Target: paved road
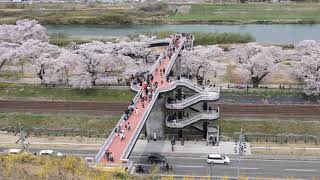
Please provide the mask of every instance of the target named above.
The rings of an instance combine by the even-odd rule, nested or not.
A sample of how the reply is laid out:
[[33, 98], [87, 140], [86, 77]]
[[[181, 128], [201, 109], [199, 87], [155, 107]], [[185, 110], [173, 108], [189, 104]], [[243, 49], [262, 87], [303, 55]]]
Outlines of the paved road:
[[[10, 101], [0, 100], [0, 110], [19, 111], [51, 111], [55, 112], [59, 111], [64, 112], [78, 112], [106, 114], [119, 115], [127, 108], [128, 103], [124, 102], [77, 102], [49, 101]], [[289, 115], [294, 116], [298, 115], [307, 116], [316, 116], [320, 115], [320, 105], [291, 105], [251, 104], [247, 104], [219, 103], [220, 110], [222, 116], [229, 115], [236, 115], [234, 114], [243, 115], [267, 115], [269, 114], [287, 116]]]
[[[251, 159], [242, 159], [240, 163], [241, 165], [240, 171], [242, 175], [250, 177], [271, 178], [283, 178], [292, 177], [300, 179], [320, 179], [320, 161], [314, 161], [280, 160], [273, 160]], [[211, 172], [211, 167], [205, 162], [207, 157], [203, 156], [194, 156], [192, 157], [166, 157], [168, 163], [173, 166], [173, 171], [169, 174], [180, 175], [208, 176], [209, 176]], [[212, 172], [213, 176], [217, 176], [222, 177], [222, 176], [237, 177], [237, 170], [238, 162], [235, 158], [235, 156], [230, 156], [231, 160], [231, 165], [214, 165], [212, 168]], [[65, 154], [70, 154], [85, 157], [94, 157], [98, 151], [94, 150], [74, 150], [58, 149], [52, 148]], [[133, 155], [129, 158], [134, 161], [135, 164], [142, 164], [147, 170], [151, 165], [147, 161], [147, 156], [139, 156]], [[35, 148], [31, 148], [29, 152], [36, 153], [43, 149]], [[0, 151], [2, 152], [7, 148], [0, 147]], [[160, 174], [164, 172], [159, 171]]]
[[[244, 176], [253, 178], [257, 177], [262, 178], [283, 178], [292, 177], [300, 179], [313, 179], [311, 178], [320, 179], [320, 161], [305, 161], [283, 160], [250, 160], [241, 160], [240, 165], [241, 163], [240, 173]], [[209, 176], [211, 172], [211, 167], [205, 162], [207, 157], [166, 157], [169, 164], [173, 165], [173, 171], [169, 174], [180, 175], [208, 176]], [[214, 165], [212, 168], [212, 172], [213, 176], [220, 176], [237, 177], [237, 172], [238, 160], [231, 158], [231, 165]], [[130, 158], [135, 161], [135, 165], [139, 163], [143, 165], [147, 168], [151, 166], [147, 162], [147, 158], [144, 156], [134, 156]]]
[[[98, 152], [98, 150], [75, 150], [59, 148], [51, 148], [49, 149], [55, 150], [62, 153], [66, 155], [72, 155], [84, 157], [94, 157]], [[39, 153], [40, 151], [46, 149], [44, 148], [30, 148], [28, 149], [30, 153]], [[9, 148], [1, 147], [0, 148], [0, 152], [5, 152]]]

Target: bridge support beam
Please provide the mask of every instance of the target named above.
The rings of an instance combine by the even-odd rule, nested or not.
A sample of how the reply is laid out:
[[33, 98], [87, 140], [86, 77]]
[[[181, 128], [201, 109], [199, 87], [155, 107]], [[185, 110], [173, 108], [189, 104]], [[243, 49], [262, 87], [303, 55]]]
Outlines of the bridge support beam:
[[178, 96], [177, 94], [178, 100], [180, 100], [182, 99], [182, 92], [181, 88], [177, 88], [179, 89], [177, 90], [178, 92]]
[[179, 139], [183, 138], [183, 132], [181, 128], [178, 133], [179, 133], [178, 136], [179, 134]]
[[202, 130], [203, 135], [203, 139], [206, 139], [207, 137], [207, 130], [208, 122], [204, 121], [203, 124], [203, 132]]
[[159, 139], [163, 139], [165, 135], [164, 136], [164, 132], [165, 120], [164, 122], [165, 116], [165, 111], [164, 106], [166, 98], [158, 98], [155, 103], [146, 122], [146, 130], [148, 138], [153, 140], [154, 136], [154, 133], [156, 133], [156, 138]]

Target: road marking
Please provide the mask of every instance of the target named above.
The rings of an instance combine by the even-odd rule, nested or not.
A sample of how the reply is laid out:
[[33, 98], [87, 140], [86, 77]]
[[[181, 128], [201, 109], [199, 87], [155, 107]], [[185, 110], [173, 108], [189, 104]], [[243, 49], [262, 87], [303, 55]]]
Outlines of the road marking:
[[193, 168], [203, 168], [204, 166], [188, 165], [172, 165], [175, 167], [180, 167]]
[[[203, 168], [204, 166], [189, 165], [174, 165], [174, 164], [171, 166], [176, 167], [191, 168]], [[135, 166], [138, 165], [147, 166], [151, 166], [151, 164], [141, 164], [137, 163], [139, 164], [134, 164]], [[162, 165], [164, 164], [160, 164], [158, 165]]]
[[286, 147], [270, 146], [271, 147], [265, 146], [258, 146], [254, 147], [251, 147], [251, 149], [288, 149], [303, 150], [320, 150], [320, 148], [318, 147]]
[[[208, 156], [203, 157], [205, 158], [199, 157], [184, 157], [176, 156], [178, 157], [172, 156], [165, 156], [167, 160], [168, 159], [204, 159]], [[132, 155], [129, 157], [146, 157], [149, 155]]]
[[[259, 168], [243, 167], [240, 167], [240, 169], [245, 170], [258, 170]], [[229, 167], [232, 169], [236, 169], [239, 167]]]
[[[297, 162], [312, 163], [317, 163], [317, 165], [320, 161], [318, 160], [314, 160], [310, 159], [309, 161], [309, 159], [303, 160], [285, 159], [241, 159], [241, 161], [260, 161], [275, 162]], [[230, 159], [233, 161], [238, 161], [238, 159]]]
[[317, 170], [314, 169], [284, 169], [284, 171], [292, 171], [305, 172], [313, 172]]

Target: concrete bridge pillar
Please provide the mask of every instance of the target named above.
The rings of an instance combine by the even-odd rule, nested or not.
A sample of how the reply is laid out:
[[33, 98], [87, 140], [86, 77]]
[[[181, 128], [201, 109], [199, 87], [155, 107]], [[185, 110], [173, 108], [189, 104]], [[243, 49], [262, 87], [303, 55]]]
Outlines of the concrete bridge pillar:
[[178, 100], [181, 100], [182, 98], [182, 92], [181, 88], [178, 88], [177, 92], [178, 90], [178, 95], [177, 93]]
[[203, 132], [202, 130], [203, 135], [203, 139], [206, 139], [207, 137], [207, 130], [208, 122], [204, 121], [203, 124]]
[[153, 139], [154, 135], [155, 132], [157, 139], [161, 139], [165, 138], [164, 130], [165, 124], [165, 120], [166, 116], [165, 111], [165, 102], [166, 98], [158, 98], [155, 103], [152, 109], [146, 122], [146, 130], [147, 136], [149, 139]]

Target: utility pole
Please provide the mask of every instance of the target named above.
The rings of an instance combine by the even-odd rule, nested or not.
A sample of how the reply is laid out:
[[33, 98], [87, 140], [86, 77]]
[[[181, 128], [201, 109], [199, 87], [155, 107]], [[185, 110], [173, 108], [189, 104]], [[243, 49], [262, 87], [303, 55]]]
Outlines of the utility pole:
[[213, 180], [213, 167], [214, 163], [212, 162], [207, 165], [210, 166], [210, 180]]
[[19, 124], [18, 141], [17, 139], [16, 144], [20, 144], [21, 147], [23, 151], [26, 151], [29, 145], [29, 142], [27, 140], [27, 136], [28, 136], [26, 132], [22, 129], [20, 123]]
[[246, 151], [246, 149], [245, 136], [242, 128], [241, 128], [238, 141], [235, 144], [235, 153], [237, 153], [238, 162], [237, 173], [238, 179], [240, 179], [240, 165], [241, 167], [240, 163], [241, 157]]

